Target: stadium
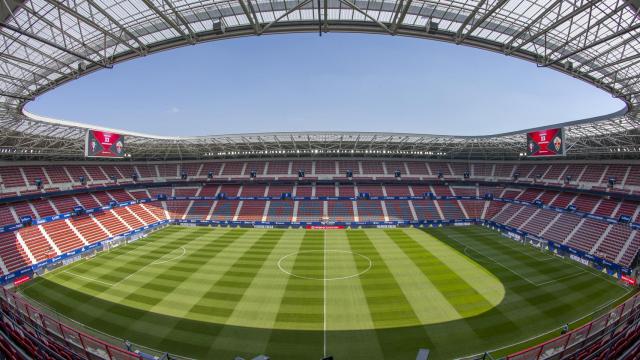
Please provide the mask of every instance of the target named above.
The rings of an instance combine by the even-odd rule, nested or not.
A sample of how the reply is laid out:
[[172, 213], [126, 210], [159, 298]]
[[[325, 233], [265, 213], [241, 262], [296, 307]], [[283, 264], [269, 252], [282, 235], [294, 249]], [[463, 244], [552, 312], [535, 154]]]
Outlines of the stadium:
[[[637, 0], [453, 1], [403, 0], [170, 0], [3, 0], [0, 4], [0, 266], [0, 359], [636, 359], [640, 357], [640, 296], [636, 296], [640, 242], [640, 4]], [[387, 132], [362, 131], [251, 132], [223, 135], [161, 136], [55, 119], [26, 111], [27, 104], [62, 85], [130, 60], [189, 45], [254, 36], [293, 33], [366, 33], [440, 41], [507, 55], [592, 85], [625, 103], [624, 108], [611, 114], [492, 135], [466, 136]]]

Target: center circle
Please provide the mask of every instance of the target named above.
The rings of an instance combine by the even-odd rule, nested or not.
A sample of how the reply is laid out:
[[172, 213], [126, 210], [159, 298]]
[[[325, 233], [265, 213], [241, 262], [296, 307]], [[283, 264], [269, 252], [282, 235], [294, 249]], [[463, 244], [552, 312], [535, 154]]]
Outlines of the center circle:
[[327, 280], [341, 280], [358, 277], [367, 272], [373, 267], [373, 262], [369, 257], [355, 252], [344, 250], [305, 250], [286, 255], [279, 259], [277, 263], [279, 270], [291, 276], [303, 279], [324, 281]]

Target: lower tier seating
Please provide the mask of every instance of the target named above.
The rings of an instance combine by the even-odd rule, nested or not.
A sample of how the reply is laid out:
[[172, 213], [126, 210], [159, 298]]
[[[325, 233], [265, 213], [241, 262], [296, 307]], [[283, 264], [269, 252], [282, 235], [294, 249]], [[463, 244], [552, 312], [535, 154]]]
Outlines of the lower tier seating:
[[[164, 202], [155, 201], [118, 207], [105, 211], [23, 228], [16, 232], [3, 234], [0, 238], [0, 268], [5, 273], [61, 253], [165, 219], [187, 219], [229, 221], [249, 221], [304, 222], [327, 221], [349, 222], [356, 221], [383, 221], [472, 219], [488, 219], [523, 230], [531, 234], [574, 247], [623, 265], [630, 265], [640, 249], [640, 234], [626, 224], [608, 223], [574, 214], [539, 208], [532, 205], [471, 199], [453, 200], [298, 200], [171, 200]], [[449, 195], [473, 196], [490, 193], [496, 196], [530, 201], [538, 199], [544, 202], [563, 205], [574, 204], [584, 209], [590, 208], [597, 214], [615, 216], [622, 214], [637, 217], [639, 210], [638, 203], [629, 200], [619, 201], [609, 198], [571, 194], [555, 191], [535, 189], [517, 189], [486, 186], [374, 185], [361, 186], [344, 184], [314, 185], [269, 184], [265, 185], [210, 184], [202, 187], [173, 188], [169, 187], [88, 193], [14, 203], [0, 207], [0, 222], [14, 223], [22, 216], [27, 215], [36, 218], [81, 204], [86, 207], [102, 206], [115, 199], [122, 200], [141, 199], [154, 194], [183, 194], [192, 195], [205, 193], [210, 197], [222, 191], [231, 196], [247, 193], [257, 195], [278, 196], [285, 192], [296, 192], [302, 196], [329, 195], [352, 196], [365, 190], [373, 196], [380, 195], [406, 196], [430, 192]]]

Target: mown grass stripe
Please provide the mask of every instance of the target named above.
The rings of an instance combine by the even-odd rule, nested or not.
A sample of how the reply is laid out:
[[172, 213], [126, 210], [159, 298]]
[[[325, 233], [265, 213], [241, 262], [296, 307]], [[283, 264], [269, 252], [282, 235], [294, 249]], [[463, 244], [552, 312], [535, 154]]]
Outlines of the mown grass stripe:
[[[160, 256], [177, 249], [199, 239], [197, 238], [210, 234], [205, 229], [197, 232], [191, 231], [180, 231], [177, 237], [171, 236], [144, 243], [138, 244], [139, 240], [121, 247], [116, 255], [111, 255], [111, 251], [103, 254], [106, 255], [79, 262], [77, 266], [74, 265], [60, 269], [51, 275], [52, 280], [68, 282], [76, 286], [90, 290], [96, 297], [108, 293], [112, 295], [113, 286], [139, 269], [137, 258], [141, 256], [138, 252], [146, 253], [146, 249], [141, 251], [142, 247], [149, 248], [149, 252]], [[144, 263], [145, 266], [156, 260], [152, 260]], [[82, 274], [82, 278], [73, 275]], [[177, 234], [172, 231], [172, 235]]]
[[[178, 262], [168, 264], [164, 268], [150, 269], [146, 273], [143, 281], [129, 282], [133, 286], [137, 286], [137, 290], [131, 293], [121, 301], [130, 304], [147, 309], [152, 309], [167, 298], [167, 293], [158, 292], [156, 293], [152, 291], [153, 284], [160, 282], [165, 282], [175, 284], [172, 294], [178, 293], [181, 288], [185, 286], [185, 282], [196, 274], [221, 253], [231, 246], [240, 238], [247, 233], [248, 229], [232, 229], [209, 241], [205, 241], [200, 248], [193, 249], [189, 257]], [[184, 313], [179, 307], [177, 310]], [[191, 297], [192, 301], [196, 301]]]
[[149, 264], [155, 261], [162, 256], [190, 243], [199, 237], [209, 234], [204, 228], [198, 231], [183, 231], [171, 234], [170, 236], [159, 238], [149, 242], [138, 245], [137, 241], [122, 247], [122, 252], [118, 254], [116, 258], [110, 259], [108, 257], [104, 259], [100, 258], [101, 266], [97, 267], [92, 264], [84, 264], [81, 269], [90, 273], [99, 280], [115, 283], [130, 275], [132, 268], [140, 268]]
[[463, 317], [473, 316], [488, 310], [494, 306], [472, 286], [466, 280], [462, 278], [452, 269], [444, 263], [429, 250], [423, 246], [401, 229], [388, 229], [384, 231], [389, 237], [389, 241], [394, 241], [404, 253], [422, 272], [432, 283], [436, 288], [456, 310]]
[[[366, 295], [362, 286], [362, 279], [368, 277], [374, 265], [360, 276], [347, 279], [327, 282], [327, 319], [329, 331], [327, 335], [327, 349], [329, 354], [335, 354], [340, 358], [344, 358], [339, 354], [351, 354], [348, 356], [358, 359], [358, 354], [368, 354], [360, 358], [372, 359], [382, 359], [382, 350], [380, 346], [377, 332], [371, 330], [374, 326]], [[338, 268], [337, 275], [347, 275], [359, 273], [366, 270], [369, 264], [364, 260], [356, 250], [352, 249], [347, 233], [343, 231], [327, 231], [327, 249], [353, 252], [343, 254], [338, 258], [344, 261], [339, 264], [330, 261], [331, 266]], [[347, 329], [363, 329], [366, 331], [334, 331]]]
[[[100, 309], [95, 315], [97, 320], [102, 316], [108, 318], [114, 306], [118, 303], [145, 310], [151, 309], [155, 305], [164, 299], [167, 293], [159, 292], [154, 292], [145, 286], [153, 286], [158, 280], [162, 280], [162, 274], [170, 274], [176, 286], [183, 282], [192, 272], [182, 273], [181, 277], [176, 271], [185, 261], [195, 262], [193, 258], [189, 258], [174, 264], [168, 263], [161, 268], [165, 269], [157, 275], [155, 269], [147, 268], [144, 275], [148, 280], [145, 282], [138, 282], [133, 279], [127, 280], [127, 284], [123, 283], [109, 289], [108, 296], [101, 295], [104, 299], [114, 301], [112, 306], [104, 309]], [[217, 252], [230, 245], [236, 239], [244, 233], [237, 231], [227, 231], [214, 238], [214, 241], [205, 241], [201, 243], [201, 247], [193, 249], [193, 251], [202, 252], [209, 248], [215, 248]], [[138, 322], [134, 326], [143, 326], [147, 321], [148, 313], [142, 313], [145, 317], [134, 319]], [[211, 232], [204, 231], [192, 234], [191, 242], [201, 236], [211, 235]], [[91, 303], [80, 306], [88, 312], [95, 306]], [[158, 336], [164, 332], [171, 331], [166, 327], [155, 330]], [[207, 262], [209, 258], [198, 261], [203, 264]], [[131, 267], [130, 274], [138, 269]], [[196, 266], [192, 270], [197, 271]], [[150, 278], [149, 275], [156, 275]], [[194, 239], [193, 235], [198, 235]]]
[[[240, 355], [246, 358], [251, 358], [257, 354], [264, 353], [268, 346], [272, 328], [280, 308], [280, 304], [285, 291], [288, 278], [276, 265], [279, 259], [286, 254], [290, 254], [298, 250], [304, 236], [305, 230], [288, 230], [283, 232], [283, 236], [271, 250], [269, 255], [263, 262], [262, 268], [256, 269], [255, 275], [251, 283], [245, 291], [241, 300], [234, 306], [234, 310], [217, 336], [211, 349], [231, 349], [236, 351], [236, 355]], [[249, 335], [246, 330], [250, 326], [268, 330], [262, 331], [252, 331]], [[238, 349], [243, 349], [239, 353]]]
[[[185, 309], [186, 316], [175, 324], [170, 330], [173, 333], [181, 333], [188, 334], [192, 325], [192, 320], [207, 321], [214, 321], [223, 325], [227, 318], [232, 314], [234, 306], [241, 300], [244, 292], [251, 283], [255, 273], [251, 274], [243, 273], [239, 276], [238, 272], [244, 268], [248, 262], [255, 261], [261, 264], [268, 256], [270, 252], [282, 237], [284, 231], [278, 230], [270, 230], [261, 234], [259, 238], [248, 247], [244, 249], [244, 253], [232, 263], [225, 272], [219, 276], [217, 281], [212, 282], [200, 296], [198, 301], [193, 304], [190, 309]], [[226, 353], [221, 347], [216, 347], [216, 354], [209, 354], [207, 358], [218, 357], [232, 357], [238, 355], [238, 351], [248, 351], [256, 347], [252, 344], [245, 342], [243, 347], [232, 347], [232, 352]], [[208, 335], [217, 338], [224, 327], [220, 326], [215, 328], [214, 332], [210, 331]], [[259, 259], [250, 260], [258, 254], [262, 254]], [[181, 342], [180, 338], [167, 340]], [[211, 349], [211, 344], [205, 344], [201, 346], [207, 346]]]
[[[370, 258], [376, 264], [369, 272], [366, 277], [360, 278], [361, 287], [366, 297], [372, 320], [377, 327], [384, 328], [390, 325], [404, 327], [401, 336], [407, 341], [413, 341], [420, 343], [432, 344], [427, 333], [423, 327], [406, 327], [411, 325], [420, 324], [420, 320], [414, 311], [412, 306], [405, 296], [400, 286], [393, 277], [386, 263], [364, 230], [351, 230], [346, 232], [352, 250]], [[377, 331], [378, 343], [384, 358], [397, 357], [399, 340], [397, 336], [391, 336], [389, 332]]]
[[[225, 273], [221, 274], [218, 280], [212, 283], [206, 291], [201, 295], [200, 300], [191, 307], [189, 313], [201, 314], [210, 316], [227, 318], [231, 313], [236, 304], [240, 301], [245, 291], [252, 281], [256, 274], [255, 269], [261, 267], [264, 261], [282, 237], [284, 231], [278, 230], [271, 230], [262, 234], [255, 243], [245, 249], [244, 253], [231, 265]], [[253, 271], [245, 271], [248, 267]]]
[[[322, 330], [323, 316], [323, 281], [305, 279], [294, 276], [289, 276], [285, 292], [281, 301], [280, 311], [276, 319], [276, 324], [283, 326], [311, 330]], [[298, 254], [294, 255], [293, 266], [290, 273], [297, 274], [303, 274], [320, 279], [323, 277], [323, 230], [308, 230], [305, 234]], [[307, 252], [315, 249], [317, 252]]]
[[[119, 304], [128, 304], [139, 308], [146, 309], [151, 303], [161, 301], [162, 297], [156, 298], [142, 295], [143, 291], [138, 287], [130, 288], [130, 291], [125, 291], [125, 286], [110, 287], [98, 289], [98, 293], [95, 292], [95, 284], [90, 282], [83, 285], [82, 289], [96, 296], [89, 301], [80, 303], [74, 308], [74, 314], [82, 314], [89, 319], [86, 323], [90, 326], [97, 326], [103, 322], [118, 321], [111, 316], [114, 308], [119, 306]], [[211, 235], [212, 231], [187, 231], [191, 236], [191, 242], [205, 235]], [[28, 295], [46, 299], [49, 301], [59, 296], [55, 293], [46, 293], [34, 294], [32, 293]], [[104, 303], [100, 297], [113, 302], [107, 303], [111, 306], [105, 307], [100, 307], [95, 305], [95, 303]], [[136, 301], [127, 301], [127, 298], [133, 296], [137, 300], [144, 299], [144, 302]], [[143, 322], [140, 318], [136, 319], [129, 319], [132, 323], [137, 320]], [[138, 270], [134, 267], [131, 267], [130, 273]], [[205, 242], [202, 246], [210, 246], [209, 242]], [[233, 242], [233, 238], [229, 238], [229, 243]], [[138, 313], [137, 314], [145, 315], [148, 313]], [[187, 241], [187, 237], [182, 240]], [[160, 243], [161, 247], [165, 246]], [[225, 232], [221, 237], [227, 233]]]
[[[49, 278], [59, 280], [58, 275], [48, 274], [24, 285], [25, 291], [77, 320], [118, 336], [155, 348], [196, 358], [232, 358], [236, 353], [248, 359], [263, 352], [278, 359], [306, 359], [322, 356], [322, 330], [278, 330], [278, 326], [306, 326], [310, 322], [276, 322], [277, 313], [286, 312], [288, 317], [295, 317], [298, 312], [321, 307], [323, 298], [314, 296], [312, 286], [290, 279], [276, 269], [273, 261], [304, 246], [314, 249], [322, 249], [322, 238], [317, 235], [316, 242], [310, 241], [305, 230], [286, 230], [296, 236], [281, 239], [260, 268], [255, 262], [266, 255], [268, 244], [245, 251], [266, 230], [249, 230], [229, 245], [217, 241], [221, 233], [239, 230], [170, 227], [147, 238], [109, 253], [103, 253], [87, 263], [88, 274], [99, 274], [103, 269], [120, 267], [121, 263], [145, 252], [146, 246], [155, 247], [174, 240], [184, 232], [195, 234], [202, 231], [210, 235], [195, 239], [188, 245], [197, 249], [174, 264], [147, 267], [124, 284], [101, 293], [102, 299], [93, 296], [91, 287], [84, 286], [85, 280], [75, 278], [61, 284], [50, 282]], [[430, 348], [432, 359], [448, 359], [506, 345], [558, 327], [580, 317], [626, 291], [593, 271], [582, 276], [535, 287], [479, 255], [468, 256], [499, 278], [506, 287], [505, 298], [497, 307], [479, 315], [463, 319], [431, 324], [358, 331], [331, 331], [327, 334], [328, 353], [339, 359], [414, 359], [418, 348]], [[237, 305], [246, 309], [268, 309], [271, 325], [265, 328], [224, 325], [169, 316], [150, 311], [145, 302], [122, 302], [118, 299], [137, 291], [154, 298], [185, 298], [174, 305], [184, 312], [186, 304], [199, 301], [199, 294], [192, 289], [210, 287], [211, 274], [227, 273], [221, 288], [233, 295], [238, 287], [249, 287]], [[385, 298], [385, 293], [398, 287], [397, 267], [416, 266], [398, 249], [387, 254], [388, 248], [398, 248], [381, 230], [365, 230], [369, 240], [348, 241], [350, 245], [376, 250], [385, 262], [388, 272], [369, 272], [359, 280], [368, 310], [384, 318], [383, 308], [392, 315], [387, 319], [392, 322], [395, 298]], [[516, 244], [494, 232], [477, 227], [425, 230], [453, 250], [464, 255], [464, 244], [476, 247], [488, 256], [510, 264], [526, 263], [537, 266], [536, 251], [524, 256]], [[561, 272], [573, 273], [583, 269], [570, 262], [552, 258], [548, 267], [541, 261], [542, 273], [552, 279]], [[316, 260], [322, 260], [321, 256], [317, 259], [300, 256], [300, 270], [313, 274], [322, 271]], [[265, 302], [245, 303], [249, 290], [258, 297], [262, 292]], [[492, 247], [485, 244], [495, 242], [512, 248]], [[337, 231], [336, 236], [349, 236], [353, 231]], [[245, 254], [237, 269], [229, 267]], [[257, 273], [250, 284], [246, 285], [243, 280]], [[175, 324], [183, 320], [185, 325], [176, 329]], [[137, 251], [124, 254], [136, 244]], [[447, 257], [438, 257], [450, 267]], [[340, 306], [334, 306], [331, 311], [340, 312]], [[141, 266], [132, 266], [131, 271], [138, 271]], [[502, 316], [507, 316], [510, 322], [502, 322]], [[428, 280], [422, 273], [416, 272], [420, 278]], [[540, 254], [540, 259], [548, 259], [548, 255]], [[309, 305], [301, 305], [308, 296]], [[422, 238], [411, 236], [420, 243]], [[432, 248], [433, 255], [441, 255]]]
[[189, 311], [193, 306], [200, 301], [211, 284], [219, 280], [225, 272], [229, 270], [233, 262], [245, 253], [249, 247], [259, 240], [265, 231], [258, 232], [254, 231], [249, 232], [245, 229], [233, 229], [227, 234], [225, 240], [217, 239], [217, 246], [209, 245], [193, 253], [185, 260], [176, 265], [169, 271], [154, 274], [156, 279], [144, 286], [146, 291], [153, 291], [149, 284], [159, 283], [169, 286], [173, 286], [172, 290], [164, 295], [158, 302], [154, 303], [151, 310], [179, 317], [187, 317], [197, 320], [206, 320], [204, 315]]
[[481, 265], [467, 256], [460, 253], [446, 244], [426, 233], [417, 229], [402, 229], [406, 234], [414, 239], [419, 244], [430, 251], [432, 255], [445, 264], [461, 278], [463, 279], [494, 306], [504, 300], [505, 290], [504, 286], [497, 277]]
[[[273, 326], [301, 330], [296, 332], [286, 331], [272, 331], [266, 351], [269, 354], [273, 354], [274, 358], [286, 358], [288, 353], [285, 349], [290, 348], [293, 353], [301, 353], [313, 358], [323, 356], [323, 281], [303, 279], [293, 276], [288, 276], [288, 281], [281, 299], [279, 310]], [[304, 256], [296, 255], [291, 272], [295, 274], [304, 271], [299, 267], [307, 267], [310, 263], [316, 269], [314, 275], [321, 279], [323, 272], [323, 255], [321, 251], [310, 253], [316, 256]], [[306, 230], [303, 237], [299, 252], [314, 250], [323, 250], [323, 230]]]
[[512, 241], [500, 241], [498, 242], [493, 240], [494, 233], [489, 230], [480, 227], [467, 229], [464, 230], [459, 227], [453, 227], [449, 232], [454, 239], [456, 234], [461, 234], [465, 239], [472, 235], [473, 248], [482, 251], [488, 247], [493, 249], [496, 255], [495, 259], [503, 262], [509, 266], [517, 266], [518, 273], [530, 279], [535, 283], [542, 283], [553, 279], [547, 275], [552, 272], [556, 278], [575, 273], [575, 269], [566, 266], [561, 262], [540, 261], [541, 259], [545, 260], [548, 258], [542, 254], [533, 255], [524, 252], [519, 249], [514, 248], [510, 243], [516, 244]]
[[[388, 277], [394, 280], [402, 290], [404, 296], [412, 307], [419, 321], [415, 324], [428, 324], [460, 318], [461, 316], [429, 279], [416, 264], [412, 262], [393, 240], [389, 239], [382, 230], [374, 229], [369, 229], [364, 231], [369, 237], [374, 247], [388, 266], [390, 272]], [[411, 324], [403, 323], [402, 326], [407, 326]], [[423, 306], [426, 302], [430, 306]], [[394, 325], [391, 322], [389, 326]]]
[[369, 261], [357, 253], [353, 253], [346, 233], [341, 231], [326, 231], [327, 267], [326, 273], [328, 278], [338, 278], [334, 280], [328, 280], [326, 284], [327, 290], [327, 327], [331, 330], [347, 330], [361, 328], [369, 329], [374, 326], [367, 303], [366, 298], [361, 286], [361, 281], [358, 277], [342, 278], [362, 273], [361, 277], [366, 277], [368, 273]]
[[[567, 295], [572, 292], [565, 287], [562, 292], [542, 286], [538, 287], [524, 281], [502, 267], [479, 256], [481, 262], [484, 267], [490, 270], [503, 281], [507, 287], [507, 301], [485, 315], [484, 321], [478, 321], [474, 318], [465, 319], [475, 330], [478, 338], [489, 339], [506, 344], [514, 339], [525, 336], [529, 329], [538, 325], [536, 324], [552, 322], [558, 326], [562, 325], [562, 321], [568, 321], [566, 315], [571, 313], [572, 307], [576, 305], [575, 301], [568, 299]], [[509, 256], [514, 251], [504, 250], [492, 243], [503, 241], [511, 241], [492, 234], [488, 234], [475, 228], [445, 228], [441, 229], [423, 229], [462, 253], [466, 243], [476, 247], [484, 243], [483, 254], [496, 259], [498, 255]], [[585, 301], [584, 294], [592, 291], [586, 283], [576, 282], [572, 286], [577, 301]], [[500, 322], [499, 318], [495, 318], [498, 310], [509, 317], [509, 321]], [[452, 240], [450, 236], [461, 236], [460, 239]], [[517, 264], [517, 257], [509, 259]], [[524, 327], [517, 326], [516, 324], [530, 324]], [[468, 236], [460, 235], [468, 232]], [[602, 282], [595, 287], [602, 286]]]

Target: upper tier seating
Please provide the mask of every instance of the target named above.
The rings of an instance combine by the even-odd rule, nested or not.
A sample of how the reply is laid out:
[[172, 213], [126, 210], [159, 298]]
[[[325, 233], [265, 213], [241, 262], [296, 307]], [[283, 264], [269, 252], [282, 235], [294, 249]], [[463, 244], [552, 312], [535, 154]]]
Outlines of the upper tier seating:
[[329, 196], [330, 197], [335, 196], [336, 191], [335, 189], [335, 185], [317, 185], [315, 195], [325, 197]]
[[267, 196], [278, 197], [282, 195], [284, 193], [292, 193], [293, 191], [293, 185], [287, 184], [281, 184], [273, 183], [275, 184], [270, 184]]
[[[277, 161], [269, 161], [268, 163], [267, 174], [270, 175], [289, 175], [290, 173], [290, 161], [279, 161], [275, 160]], [[297, 175], [297, 169], [291, 169], [292, 172], [296, 172]]]
[[[392, 178], [395, 170], [400, 170], [402, 177], [409, 179], [435, 179], [440, 172], [444, 179], [462, 179], [465, 172], [469, 172], [471, 179], [486, 180], [514, 180], [514, 175], [518, 174], [518, 182], [529, 183], [533, 182], [557, 186], [590, 188], [608, 191], [640, 191], [640, 164], [616, 163], [612, 164], [594, 163], [579, 164], [558, 162], [546, 163], [513, 162], [509, 163], [443, 161], [391, 160], [366, 159], [360, 160], [345, 159], [299, 160], [279, 159], [275, 160], [243, 160], [178, 163], [138, 163], [113, 165], [108, 163], [76, 164], [47, 164], [20, 166], [0, 166], [0, 196], [9, 196], [16, 193], [22, 195], [39, 190], [35, 186], [36, 179], [41, 179], [43, 191], [53, 191], [62, 189], [81, 188], [80, 177], [84, 177], [87, 187], [113, 184], [112, 177], [122, 184], [131, 183], [134, 174], [138, 175], [138, 182], [177, 180], [184, 170], [189, 179], [205, 179], [210, 171], [214, 178], [248, 179], [250, 172], [255, 169], [258, 178], [281, 178], [296, 179], [298, 170], [304, 170], [307, 177], [313, 178], [318, 176], [344, 179], [347, 170], [351, 170], [355, 179]], [[614, 187], [609, 187], [609, 178], [615, 179]]]

